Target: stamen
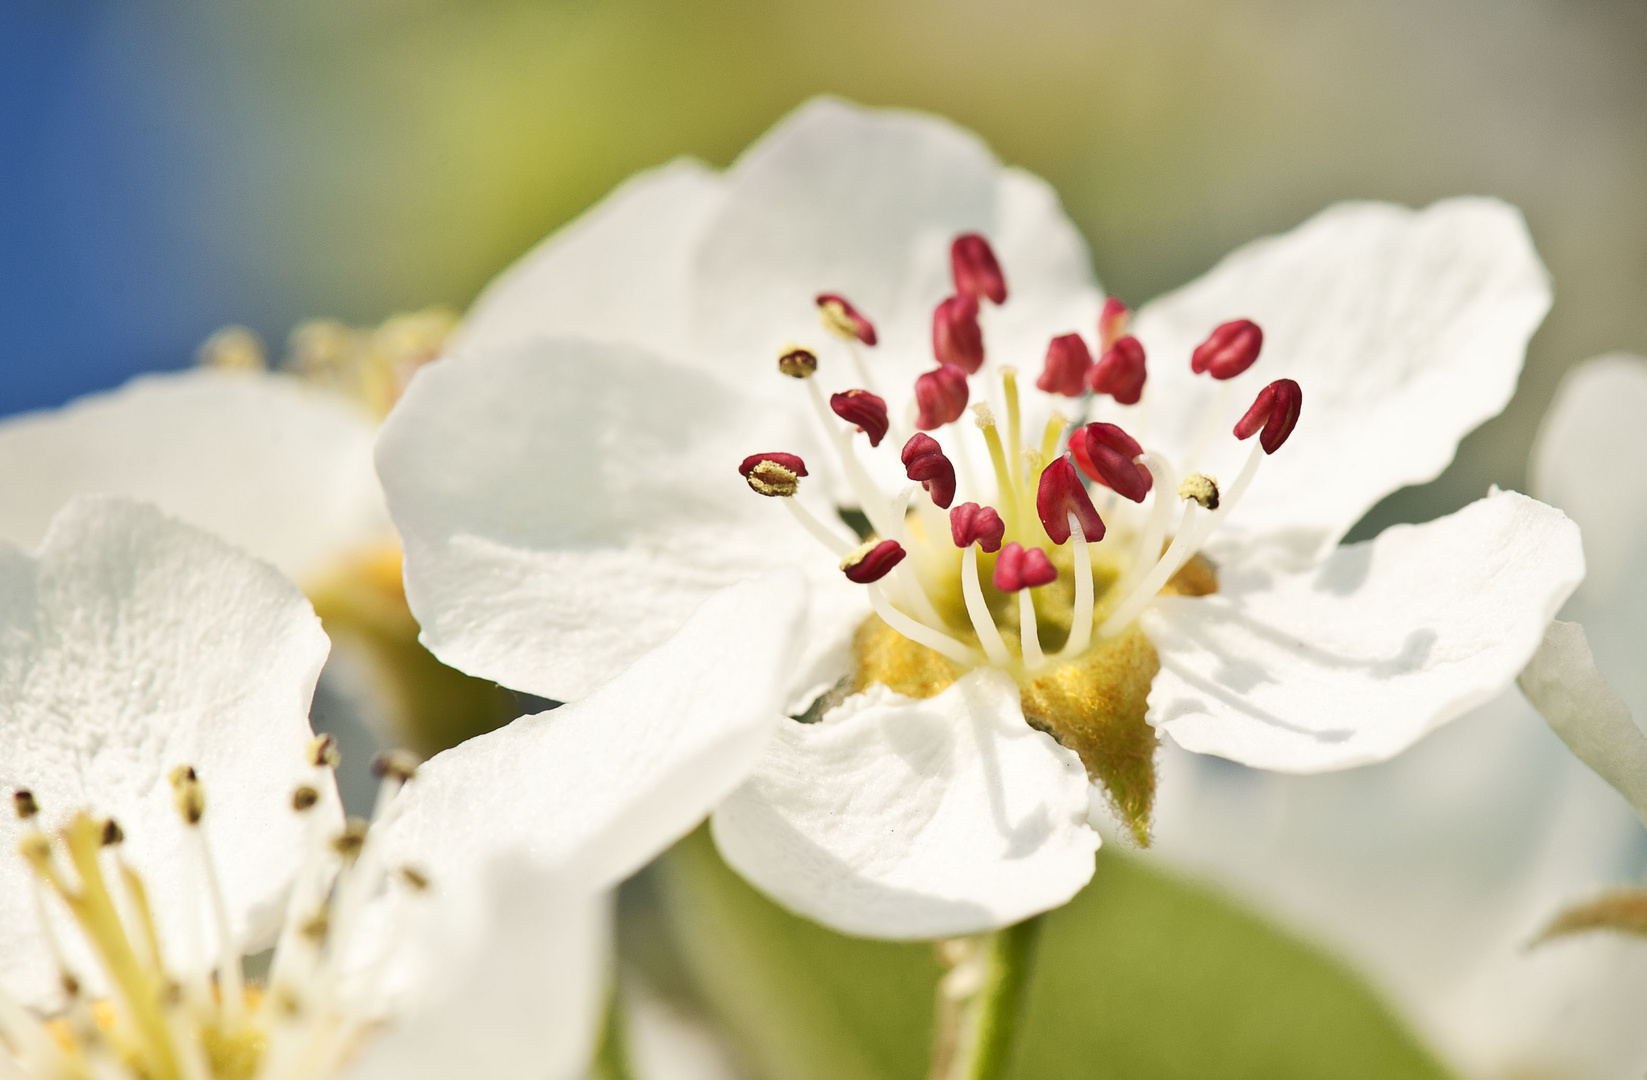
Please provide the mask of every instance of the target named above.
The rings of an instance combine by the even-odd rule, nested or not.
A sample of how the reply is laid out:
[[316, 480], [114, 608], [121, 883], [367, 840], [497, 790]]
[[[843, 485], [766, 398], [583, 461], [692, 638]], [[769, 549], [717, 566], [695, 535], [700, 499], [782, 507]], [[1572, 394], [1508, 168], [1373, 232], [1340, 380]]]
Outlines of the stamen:
[[1263, 342], [1262, 329], [1249, 319], [1238, 319], [1219, 325], [1192, 354], [1191, 370], [1197, 374], [1204, 372], [1219, 380], [1228, 380], [1246, 371], [1258, 358]]
[[1149, 469], [1137, 461], [1143, 453], [1141, 446], [1116, 424], [1094, 423], [1072, 433], [1069, 443], [1071, 453], [1077, 466], [1089, 477], [1136, 503], [1141, 503], [1153, 486], [1153, 479]]
[[39, 807], [32, 792], [27, 789], [17, 789], [13, 794], [14, 811], [20, 820], [31, 820], [39, 814]]
[[951, 252], [952, 275], [957, 293], [976, 300], [986, 297], [997, 305], [1004, 303], [1008, 296], [1005, 280], [995, 255], [987, 240], [981, 234], [969, 233], [958, 236], [952, 243]]
[[917, 430], [929, 431], [957, 420], [965, 410], [969, 395], [966, 371], [952, 364], [942, 363], [934, 370], [920, 375], [915, 382], [915, 396], [918, 408]]
[[807, 379], [806, 385], [811, 402], [823, 428], [832, 440], [844, 473], [859, 501], [862, 510], [869, 519], [875, 531], [884, 536], [891, 536], [896, 530], [896, 523], [892, 519], [890, 507], [883, 493], [871, 478], [859, 460], [852, 445], [850, 432], [840, 428], [834, 421], [831, 410], [816, 380]]
[[983, 364], [985, 355], [978, 303], [974, 298], [957, 294], [943, 300], [934, 309], [932, 325], [932, 339], [934, 356], [940, 364], [951, 364], [970, 374], [975, 374]]
[[1103, 353], [1088, 377], [1088, 385], [1094, 393], [1108, 394], [1121, 405], [1134, 405], [1140, 400], [1147, 375], [1145, 350], [1136, 337], [1124, 336], [1114, 341]]
[[335, 770], [341, 763], [341, 753], [335, 737], [329, 734], [323, 734], [313, 739], [309, 745], [308, 758], [310, 764], [315, 767]]
[[889, 603], [879, 584], [871, 583], [867, 589], [872, 607], [878, 616], [894, 630], [909, 639], [927, 647], [958, 663], [969, 666], [975, 665], [979, 659], [978, 653], [962, 642], [943, 632], [916, 621], [895, 608]]
[[1068, 419], [1059, 412], [1054, 411], [1049, 418], [1044, 433], [1040, 448], [1041, 457], [1043, 461], [1050, 460], [1056, 456], [1058, 443]]
[[[1111, 637], [1125, 629], [1193, 553], [1196, 546], [1194, 524], [1199, 504], [1193, 497], [1183, 500], [1183, 510], [1178, 529], [1169, 548], [1159, 559], [1144, 578], [1106, 619], [1099, 630], [1100, 637]], [[1157, 498], [1161, 498], [1164, 489], [1157, 486]]]
[[1252, 405], [1234, 427], [1236, 439], [1246, 440], [1262, 428], [1260, 443], [1265, 453], [1274, 453], [1287, 439], [1296, 425], [1301, 409], [1301, 388], [1294, 380], [1283, 378], [1271, 383], [1260, 392]]
[[855, 425], [867, 435], [871, 447], [877, 447], [885, 436], [889, 427], [888, 410], [884, 399], [866, 390], [855, 389], [833, 394], [830, 399], [830, 409], [840, 418]]
[[918, 432], [911, 437], [902, 450], [901, 459], [910, 480], [920, 482], [937, 507], [948, 509], [952, 502], [956, 491], [956, 475], [954, 467], [936, 440], [925, 433]]
[[[1045, 658], [1039, 641], [1037, 619], [1031, 591], [1027, 587], [1019, 592], [1018, 599], [1020, 618], [1020, 634], [1022, 658], [1026, 670], [1033, 672], [1044, 666]], [[1036, 548], [1031, 550], [1040, 551]]]
[[820, 320], [826, 329], [845, 340], [861, 342], [864, 346], [874, 347], [877, 343], [877, 334], [874, 325], [854, 307], [847, 299], [838, 294], [824, 293], [816, 297]]
[[793, 378], [808, 379], [816, 373], [818, 362], [816, 355], [804, 347], [791, 345], [779, 355], [778, 366], [780, 373]]
[[1220, 502], [1219, 490], [1215, 480], [1201, 473], [1190, 473], [1178, 485], [1178, 494], [1180, 498], [1193, 500], [1206, 510], [1218, 510]]
[[785, 498], [782, 503], [794, 519], [838, 559], [853, 549], [853, 544], [841, 537], [833, 530], [822, 522], [803, 505], [798, 498]]
[[1044, 392], [1058, 394], [1073, 398], [1079, 397], [1085, 392], [1087, 376], [1093, 365], [1092, 355], [1085, 341], [1079, 334], [1071, 333], [1053, 338], [1047, 349], [1043, 371], [1036, 381], [1037, 388]]
[[890, 539], [877, 541], [872, 539], [864, 543], [847, 554], [840, 562], [840, 568], [848, 579], [858, 584], [869, 584], [877, 582], [891, 572], [906, 557], [906, 552], [898, 542]]
[[1014, 485], [1021, 485], [1023, 477], [1021, 450], [1021, 430], [1020, 407], [1016, 376], [1016, 368], [1009, 365], [1000, 368], [1003, 387], [1007, 417], [1006, 445], [1012, 448], [1013, 452], [1008, 461]]
[[374, 757], [370, 767], [373, 775], [383, 781], [389, 781], [402, 786], [415, 777], [419, 763], [419, 758], [404, 749], [395, 748], [381, 752]]
[[[999, 667], [1009, 667], [1013, 659], [990, 612], [981, 588], [977, 564], [978, 544], [968, 543], [963, 550], [961, 583], [966, 608], [974, 629], [990, 663]], [[994, 548], [985, 546], [986, 552], [999, 549], [1000, 539], [997, 531]], [[963, 504], [971, 507], [977, 504]]]
[[798, 479], [808, 475], [804, 462], [798, 455], [781, 452], [767, 452], [749, 455], [740, 463], [738, 471], [756, 493], [769, 497], [788, 498], [794, 495], [798, 489]]
[[1160, 556], [1173, 503], [1168, 493], [1176, 490], [1176, 476], [1171, 466], [1165, 459], [1146, 451], [1140, 463], [1151, 472], [1154, 496], [1149, 518], [1133, 550], [1126, 570], [1115, 591], [1116, 596], [1127, 596], [1137, 582]]
[[238, 1027], [244, 1005], [244, 989], [239, 952], [233, 940], [228, 910], [210, 848], [199, 825], [203, 817], [205, 806], [204, 789], [193, 766], [179, 765], [169, 773], [179, 812], [186, 824], [205, 885], [218, 941], [217, 969], [227, 1028]]
[[1004, 533], [1004, 524], [998, 512], [992, 507], [984, 507], [968, 501], [950, 510], [952, 540], [958, 548], [966, 549], [977, 543], [986, 553], [994, 553], [1000, 549]]
[[980, 402], [973, 407], [976, 425], [982, 431], [995, 473], [1004, 519], [1010, 521], [1015, 530], [1021, 529], [1017, 492], [1008, 467], [1004, 450], [992, 411], [986, 403]]
[[1010, 593], [1049, 584], [1057, 579], [1057, 570], [1051, 563], [1045, 551], [1038, 547], [1025, 548], [1016, 542], [1007, 542], [997, 558], [992, 582], [999, 591]]
[[1087, 541], [1095, 542], [1105, 537], [1105, 525], [1094, 507], [1076, 470], [1067, 457], [1060, 456], [1049, 464], [1041, 475], [1036, 502], [1037, 512], [1049, 538], [1060, 545], [1068, 541], [1071, 535], [1069, 522], [1072, 518], [1078, 521], [1081, 532]]
[[1125, 335], [1130, 321], [1131, 312], [1127, 305], [1116, 297], [1110, 296], [1106, 300], [1098, 321], [1099, 355], [1107, 353], [1115, 342]]
[[1072, 513], [1069, 526], [1074, 544], [1075, 595], [1069, 637], [1056, 658], [1060, 661], [1072, 660], [1084, 652], [1090, 643], [1092, 634], [1095, 597], [1090, 549]]

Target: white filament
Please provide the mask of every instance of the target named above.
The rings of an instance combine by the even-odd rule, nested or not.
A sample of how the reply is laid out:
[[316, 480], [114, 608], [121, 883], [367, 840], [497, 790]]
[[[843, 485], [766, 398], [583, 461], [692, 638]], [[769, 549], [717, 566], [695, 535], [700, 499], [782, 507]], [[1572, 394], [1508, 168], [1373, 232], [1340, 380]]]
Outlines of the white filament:
[[1084, 652], [1090, 643], [1093, 626], [1094, 598], [1091, 552], [1075, 514], [1069, 513], [1068, 522], [1074, 547], [1075, 598], [1069, 637], [1057, 657], [1060, 661], [1072, 659]]
[[964, 551], [962, 561], [962, 588], [964, 600], [976, 634], [991, 664], [1000, 667], [1010, 666], [1012, 659], [1002, 636], [992, 617], [982, 592], [978, 575], [977, 544], [970, 544]]
[[917, 621], [892, 606], [878, 583], [870, 583], [867, 587], [872, 607], [878, 616], [893, 629], [905, 637], [927, 647], [956, 662], [969, 666], [977, 664], [980, 659], [976, 650], [945, 633]]
[[1031, 588], [1025, 587], [1018, 592], [1020, 615], [1020, 633], [1023, 662], [1026, 670], [1033, 672], [1044, 665], [1045, 659], [1038, 638], [1038, 628]]

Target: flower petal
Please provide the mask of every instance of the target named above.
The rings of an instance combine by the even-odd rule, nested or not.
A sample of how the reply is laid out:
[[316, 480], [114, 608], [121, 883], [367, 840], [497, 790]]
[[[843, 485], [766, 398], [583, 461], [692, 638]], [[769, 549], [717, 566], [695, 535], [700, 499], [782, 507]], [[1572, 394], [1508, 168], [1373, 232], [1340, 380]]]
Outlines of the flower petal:
[[[1304, 407], [1294, 437], [1265, 467], [1229, 523], [1232, 533], [1300, 529], [1323, 548], [1331, 545], [1386, 493], [1439, 476], [1465, 434], [1501, 410], [1514, 392], [1527, 341], [1549, 308], [1550, 286], [1518, 210], [1494, 199], [1457, 197], [1417, 212], [1383, 203], [1338, 203], [1289, 233], [1253, 242], [1230, 255], [1204, 277], [1142, 308], [1133, 327], [1151, 359], [1147, 397], [1154, 423], [1139, 439], [1181, 468], [1233, 477], [1245, 455], [1229, 431], [1261, 387], [1279, 377], [1291, 377], [1303, 387]], [[1190, 374], [1189, 355], [1215, 326], [1237, 317], [1255, 320], [1264, 332], [1264, 352], [1248, 372], [1223, 384]]]
[[[302, 855], [303, 824], [289, 806], [296, 785], [314, 782], [306, 758], [310, 698], [329, 644], [300, 592], [271, 567], [149, 506], [107, 496], [77, 497], [55, 518], [35, 558], [0, 545], [0, 789], [31, 788], [51, 829], [79, 810], [116, 817], [127, 835], [122, 854], [144, 875], [161, 936], [171, 944], [194, 940], [199, 881], [166, 774], [179, 763], [195, 766], [206, 788], [204, 833], [214, 855], [237, 939], [250, 946], [266, 932]], [[21, 826], [8, 812], [0, 829], [0, 962], [8, 991], [39, 1001], [54, 997], [57, 983], [33, 910], [28, 869], [16, 853]], [[95, 979], [98, 972], [90, 958], [76, 955], [77, 975]]]
[[1450, 516], [1419, 526], [1395, 526], [1371, 542], [1342, 547], [1322, 564], [1299, 571], [1255, 554], [1246, 562], [1220, 567], [1220, 592], [1204, 597], [1162, 597], [1141, 621], [1163, 664], [1151, 688], [1149, 719], [1186, 748], [1284, 772], [1315, 772], [1384, 760], [1406, 748], [1430, 730], [1502, 692], [1536, 649], [1547, 624], [1584, 575], [1577, 527], [1559, 512], [1516, 493], [1497, 491]]
[[928, 938], [973, 933], [1004, 926], [1064, 903], [1091, 878], [1099, 836], [1086, 825], [1089, 785], [1077, 756], [1023, 722], [1015, 683], [1001, 672], [979, 668], [931, 699], [913, 700], [875, 686], [813, 724], [784, 723], [756, 774], [721, 805], [712, 818], [713, 837], [729, 864], [788, 908], [846, 933], [889, 938]]
[[482, 1075], [490, 1080], [572, 1080], [586, 1075], [604, 1011], [610, 936], [608, 904], [588, 891], [576, 875], [554, 875], [522, 861], [496, 860], [484, 864], [473, 878], [455, 882], [436, 897], [417, 933], [406, 934], [409, 989], [386, 1029], [376, 1035], [345, 1075], [350, 1080], [398, 1080]]
[[446, 664], [556, 701], [580, 698], [670, 636], [706, 597], [721, 587], [786, 565], [810, 569], [815, 584], [813, 652], [797, 666], [809, 669], [823, 650], [838, 649], [867, 611], [866, 600], [839, 575], [835, 562], [771, 500], [752, 494], [736, 469], [748, 452], [784, 447], [809, 452], [781, 409], [757, 406], [706, 374], [657, 359], [632, 347], [571, 339], [545, 339], [434, 363], [421, 370], [381, 432], [378, 465], [404, 545], [407, 597], [427, 647]]
[[37, 544], [57, 510], [76, 493], [116, 494], [149, 501], [240, 546], [300, 580], [325, 571], [340, 554], [393, 539], [370, 458], [375, 427], [367, 416], [341, 399], [283, 376], [206, 370], [140, 377], [119, 390], [85, 397], [65, 407], [16, 417], [0, 425], [0, 470], [8, 477], [6, 498], [0, 506], [0, 536], [29, 549]]
[[466, 316], [448, 352], [467, 353], [545, 335], [566, 334], [633, 343], [668, 353], [688, 346], [687, 271], [707, 219], [719, 205], [724, 184], [720, 175], [698, 161], [682, 159], [630, 178], [573, 223], [553, 233], [507, 269], [487, 287]]
[[[380, 833], [392, 858], [427, 867], [437, 882], [463, 876], [476, 861], [493, 852], [524, 854], [551, 867], [579, 858], [594, 888], [615, 885], [696, 825], [754, 766], [780, 716], [802, 609], [802, 586], [792, 574], [734, 586], [711, 597], [674, 636], [590, 696], [468, 741], [429, 760], [403, 790]], [[476, 797], [496, 790], [509, 793], [507, 800]]]
[[1647, 823], [1647, 738], [1635, 722], [1625, 702], [1600, 674], [1590, 651], [1582, 625], [1554, 620], [1548, 627], [1539, 648], [1520, 675], [1518, 683], [1549, 724], [1575, 754], [1621, 793]]

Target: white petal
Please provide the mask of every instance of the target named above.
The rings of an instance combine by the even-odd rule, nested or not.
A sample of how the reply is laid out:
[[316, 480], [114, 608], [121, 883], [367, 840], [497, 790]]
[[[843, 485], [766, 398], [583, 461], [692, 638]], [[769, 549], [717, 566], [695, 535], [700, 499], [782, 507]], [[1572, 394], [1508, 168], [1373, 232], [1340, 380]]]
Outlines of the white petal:
[[735, 869], [787, 907], [845, 933], [888, 938], [929, 938], [974, 933], [1010, 924], [1064, 903], [1090, 879], [1099, 836], [1086, 825], [1088, 782], [1079, 758], [1024, 722], [1014, 681], [998, 671], [978, 668], [932, 699], [912, 700], [875, 686], [812, 725], [785, 722], [756, 774], [715, 812], [711, 826], [720, 851]]
[[[1405, 485], [1429, 481], [1448, 465], [1462, 436], [1503, 408], [1515, 389], [1527, 342], [1551, 303], [1549, 283], [1518, 210], [1492, 199], [1458, 197], [1417, 212], [1384, 203], [1347, 203], [1333, 206], [1290, 233], [1254, 242], [1231, 254], [1206, 276], [1142, 308], [1134, 329], [1149, 354], [1148, 410], [1154, 421], [1140, 440], [1163, 451], [1176, 466], [1232, 477], [1247, 452], [1230, 430], [1261, 388], [1281, 376], [1295, 379], [1304, 392], [1301, 416], [1289, 442], [1268, 461], [1227, 527], [1245, 534], [1296, 528], [1329, 547], [1383, 496]], [[1252, 369], [1223, 385], [1189, 371], [1189, 355], [1215, 326], [1236, 318], [1252, 318], [1265, 330], [1263, 353]]]
[[338, 397], [282, 376], [203, 370], [138, 378], [117, 391], [86, 397], [65, 407], [16, 417], [0, 425], [0, 471], [8, 477], [6, 498], [0, 506], [0, 536], [29, 549], [38, 543], [54, 513], [75, 494], [116, 494], [149, 501], [262, 557], [299, 580], [324, 572], [339, 555], [394, 539], [370, 460], [375, 427], [366, 415]]
[[1647, 823], [1647, 741], [1624, 701], [1597, 670], [1582, 625], [1554, 620], [1546, 631], [1542, 643], [1517, 680], [1521, 687], [1549, 724], [1575, 754], [1620, 792]]
[[[174, 765], [193, 764], [205, 784], [207, 808], [203, 827], [218, 866], [236, 935], [245, 943], [270, 929], [268, 918], [299, 864], [303, 828], [289, 807], [293, 788], [312, 779], [305, 759], [310, 699], [329, 645], [299, 590], [272, 568], [146, 505], [96, 496], [76, 498], [55, 519], [36, 558], [0, 545], [0, 789], [31, 788], [53, 828], [79, 809], [119, 819], [127, 838], [122, 853], [144, 874], [162, 937], [174, 948], [185, 947], [205, 918], [192, 856], [166, 775]], [[20, 825], [7, 813], [0, 832], [0, 953], [7, 989], [37, 999], [54, 993], [55, 981], [34, 916], [26, 867], [16, 856]], [[80, 966], [82, 977], [96, 976], [88, 961]]]
[[940, 118], [911, 112], [866, 109], [824, 97], [805, 104], [742, 155], [727, 174], [727, 196], [705, 234], [694, 264], [694, 314], [705, 351], [727, 354], [725, 370], [767, 377], [775, 351], [793, 334], [813, 341], [822, 336], [814, 301], [818, 292], [841, 292], [880, 326], [904, 307], [927, 312], [948, 292], [948, 244], [960, 232], [989, 230], [994, 223], [999, 165], [977, 137]]
[[382, 833], [392, 859], [424, 866], [437, 881], [463, 875], [475, 860], [497, 851], [528, 855], [548, 865], [580, 859], [596, 887], [616, 884], [695, 826], [752, 769], [780, 716], [802, 607], [801, 583], [790, 575], [737, 585], [710, 598], [676, 635], [596, 693], [558, 709], [522, 719], [431, 758], [402, 792]]
[[723, 184], [719, 175], [698, 161], [682, 159], [631, 178], [576, 221], [551, 235], [494, 280], [476, 301], [460, 327], [449, 352], [471, 352], [544, 335], [567, 334], [638, 344], [667, 353], [687, 347], [687, 270], [707, 218], [719, 204]]
[[1496, 492], [1449, 516], [1423, 525], [1391, 527], [1372, 542], [1342, 547], [1320, 565], [1304, 570], [1266, 564], [1258, 552], [1243, 563], [1220, 567], [1220, 592], [1202, 598], [1162, 597], [1146, 611], [1143, 622], [1163, 665], [1151, 688], [1148, 719], [1186, 748], [1280, 771], [1313, 772], [1384, 760], [1406, 748], [1430, 730], [1502, 692], [1536, 649], [1547, 623], [1584, 575], [1577, 528], [1559, 512], [1514, 492]]
[[455, 882], [439, 893], [417, 932], [405, 935], [412, 986], [391, 1021], [345, 1074], [351, 1080], [442, 1080], [462, 1076], [482, 1076], [492, 1080], [570, 1080], [585, 1075], [603, 1014], [610, 933], [608, 904], [584, 888], [582, 883], [518, 861], [498, 860], [481, 865], [473, 878]]
[[804, 533], [775, 500], [754, 495], [736, 470], [747, 453], [783, 449], [817, 460], [794, 435], [801, 428], [777, 409], [758, 407], [707, 374], [661, 361], [630, 346], [560, 339], [525, 342], [430, 365], [420, 371], [382, 431], [378, 465], [406, 551], [405, 576], [409, 605], [423, 628], [422, 640], [442, 661], [474, 675], [560, 701], [581, 697], [674, 633], [706, 596], [729, 584], [781, 567], [796, 566], [813, 577], [818, 630], [808, 640], [818, 650], [834, 647], [866, 615], [866, 600], [836, 569], [837, 560]]
[[1618, 354], [1590, 360], [1571, 371], [1563, 380], [1540, 426], [1530, 463], [1530, 482], [1535, 496], [1564, 510], [1582, 528], [1589, 575], [1580, 591], [1602, 597], [1636, 586], [1647, 550], [1647, 424], [1647, 359]]

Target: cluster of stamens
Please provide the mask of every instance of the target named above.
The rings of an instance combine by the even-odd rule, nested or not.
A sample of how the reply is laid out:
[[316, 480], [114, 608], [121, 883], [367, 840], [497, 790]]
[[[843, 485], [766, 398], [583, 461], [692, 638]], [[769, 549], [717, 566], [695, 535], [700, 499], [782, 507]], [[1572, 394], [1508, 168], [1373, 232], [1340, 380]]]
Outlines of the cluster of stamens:
[[[1302, 392], [1290, 378], [1266, 385], [1232, 431], [1239, 441], [1259, 436], [1243, 468], [1227, 489], [1199, 472], [1179, 477], [1161, 454], [1150, 452], [1115, 422], [1090, 422], [1074, 429], [1055, 411], [1036, 443], [1024, 441], [1016, 368], [1000, 365], [984, 380], [986, 307], [1007, 302], [1007, 284], [987, 240], [972, 233], [955, 239], [950, 252], [954, 293], [936, 306], [931, 325], [936, 367], [915, 379], [912, 416], [894, 417], [875, 388], [862, 352], [878, 340], [872, 322], [837, 293], [817, 297], [822, 325], [842, 341], [862, 386], [825, 397], [817, 382], [818, 355], [803, 346], [788, 346], [779, 359], [779, 372], [803, 382], [874, 535], [855, 545], [796, 499], [806, 468], [800, 456], [778, 452], [750, 455], [739, 469], [757, 493], [781, 499], [798, 523], [834, 553], [849, 580], [866, 586], [875, 613], [896, 631], [966, 667], [986, 663], [1026, 675], [1078, 657], [1097, 640], [1117, 636], [1195, 555], [1249, 487], [1263, 457], [1282, 446], [1298, 420]], [[1076, 400], [1085, 415], [1102, 396], [1125, 408], [1141, 401], [1147, 374], [1144, 347], [1127, 332], [1131, 311], [1111, 297], [1098, 318], [1098, 359], [1078, 332], [1058, 335], [1048, 345], [1037, 389]], [[988, 402], [972, 404], [993, 472], [995, 501], [955, 503], [958, 469], [931, 432], [958, 422], [967, 410], [975, 380], [999, 391], [1005, 430]], [[1250, 369], [1262, 349], [1262, 330], [1242, 318], [1216, 327], [1190, 358], [1192, 371], [1224, 382]], [[1121, 500], [1150, 505], [1099, 608], [1094, 581], [1094, 549], [1107, 533], [1093, 494], [1100, 491], [1110, 514]], [[1069, 630], [1060, 649], [1049, 657], [1042, 646], [1036, 595], [1060, 578], [1060, 562], [1073, 577]], [[853, 443], [861, 431], [874, 451], [891, 432], [910, 483], [891, 500], [874, 485]], [[958, 574], [966, 628], [940, 613], [953, 574]], [[994, 611], [1016, 595], [1017, 631], [1014, 651]], [[980, 557], [994, 558], [987, 580], [997, 595], [993, 608], [980, 569]], [[912, 544], [926, 549], [927, 558], [906, 559]], [[961, 476], [970, 475], [960, 438]]]
[[[193, 941], [165, 941], [143, 878], [121, 854], [125, 833], [117, 821], [78, 811], [52, 835], [40, 826], [41, 807], [28, 789], [14, 792], [14, 810], [26, 829], [19, 849], [32, 871], [41, 937], [57, 966], [63, 1005], [54, 1016], [43, 1018], [0, 987], [0, 1075], [70, 1080], [136, 1077], [146, 1080], [300, 1080], [338, 1075], [377, 1023], [384, 966], [397, 933], [392, 925], [363, 956], [357, 947], [366, 904], [393, 887], [414, 896], [428, 888], [428, 878], [414, 867], [386, 867], [372, 840], [371, 823], [351, 818], [338, 833], [334, 773], [340, 758], [334, 740], [322, 735], [308, 749], [312, 778], [293, 789], [290, 809], [304, 820], [303, 860], [286, 905], [283, 925], [263, 980], [248, 979], [233, 933], [213, 853], [201, 825], [210, 809], [201, 777], [187, 764], [172, 769], [170, 779], [188, 858], [176, 869], [194, 903], [186, 914]], [[415, 771], [415, 760], [396, 750], [373, 762], [380, 783], [374, 823]], [[63, 915], [96, 960], [106, 995], [93, 998], [85, 972], [76, 972], [58, 937]], [[206, 940], [216, 941], [215, 956], [206, 956]]]

